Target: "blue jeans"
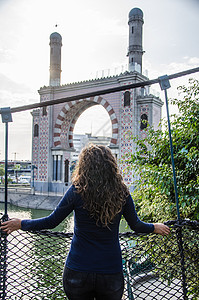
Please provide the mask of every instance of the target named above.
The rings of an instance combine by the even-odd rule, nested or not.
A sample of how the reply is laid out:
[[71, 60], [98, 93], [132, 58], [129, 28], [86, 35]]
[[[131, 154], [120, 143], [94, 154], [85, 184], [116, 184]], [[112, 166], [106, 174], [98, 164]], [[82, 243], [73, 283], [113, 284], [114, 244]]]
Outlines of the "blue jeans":
[[124, 288], [124, 277], [122, 272], [118, 273], [111, 274], [91, 273], [75, 271], [65, 267], [63, 275], [63, 284], [65, 293], [69, 300], [95, 300], [93, 299], [100, 300], [121, 300]]

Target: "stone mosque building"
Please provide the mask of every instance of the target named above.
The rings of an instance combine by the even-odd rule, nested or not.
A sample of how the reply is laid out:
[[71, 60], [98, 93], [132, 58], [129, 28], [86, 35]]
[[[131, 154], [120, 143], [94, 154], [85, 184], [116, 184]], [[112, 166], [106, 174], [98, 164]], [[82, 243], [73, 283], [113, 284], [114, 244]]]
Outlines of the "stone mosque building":
[[[33, 111], [32, 163], [38, 169], [34, 169], [34, 182], [35, 190], [45, 192], [52, 191], [61, 193], [66, 190], [70, 180], [72, 162], [71, 157], [75, 150], [73, 140], [73, 131], [75, 124], [79, 117], [86, 109], [95, 105], [101, 105], [107, 111], [111, 121], [112, 127], [112, 134], [109, 146], [117, 158], [119, 163], [123, 155], [134, 151], [134, 145], [131, 139], [131, 134], [136, 135], [142, 138], [147, 133], [143, 130], [146, 125], [145, 119], [151, 125], [157, 128], [161, 117], [161, 113], [162, 101], [156, 96], [149, 94], [148, 88], [137, 88], [135, 89], [122, 91], [113, 93], [50, 106], [41, 108]], [[139, 8], [134, 8], [130, 11], [128, 20], [129, 30], [129, 45], [127, 55], [129, 59], [129, 70], [119, 75], [69, 84], [61, 85], [61, 58], [62, 38], [60, 34], [56, 32], [52, 33], [50, 37], [50, 78], [48, 87], [44, 87], [39, 90], [40, 98], [40, 102], [58, 99], [80, 94], [117, 87], [147, 80], [149, 79], [142, 74], [142, 57], [144, 52], [142, 47], [143, 13]], [[129, 171], [124, 177], [125, 182], [130, 185], [132, 182], [132, 175]], [[126, 166], [120, 163], [121, 170], [125, 170]]]

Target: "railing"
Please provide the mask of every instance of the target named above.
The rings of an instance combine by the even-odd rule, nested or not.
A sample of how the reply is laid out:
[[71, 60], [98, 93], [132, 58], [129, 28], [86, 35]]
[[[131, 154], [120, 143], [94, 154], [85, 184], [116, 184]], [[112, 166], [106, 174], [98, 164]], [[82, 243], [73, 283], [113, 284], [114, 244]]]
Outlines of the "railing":
[[[18, 185], [19, 186], [15, 186], [9, 187], [6, 189], [11, 193], [18, 193], [29, 194], [31, 193], [31, 189], [30, 187], [26, 187]], [[0, 192], [4, 192], [3, 193], [5, 192], [5, 188], [4, 186], [0, 186]]]
[[[57, 191], [52, 192], [48, 191], [49, 192], [43, 192], [43, 190], [35, 191], [34, 188], [28, 187], [26, 187], [18, 185], [19, 186], [8, 186], [7, 190], [11, 195], [12, 193], [19, 194], [33, 194], [49, 196], [60, 196], [60, 197], [64, 195], [65, 193], [65, 188], [63, 188], [63, 192], [62, 193], [58, 193]], [[5, 188], [4, 186], [0, 186], [0, 191], [1, 193], [5, 193]]]
[[[184, 221], [180, 226], [177, 222], [166, 222], [171, 228], [171, 235], [164, 237], [152, 234], [148, 235], [137, 235], [133, 232], [120, 234], [120, 242], [122, 251], [125, 286], [122, 300], [154, 300], [167, 299], [171, 300], [184, 299], [199, 299], [199, 222]], [[28, 232], [18, 231], [7, 236], [1, 232], [0, 261], [0, 299], [4, 300], [35, 299], [63, 299], [67, 299], [64, 293], [62, 285], [62, 274], [66, 257], [69, 250], [73, 234], [47, 231], [33, 232]]]

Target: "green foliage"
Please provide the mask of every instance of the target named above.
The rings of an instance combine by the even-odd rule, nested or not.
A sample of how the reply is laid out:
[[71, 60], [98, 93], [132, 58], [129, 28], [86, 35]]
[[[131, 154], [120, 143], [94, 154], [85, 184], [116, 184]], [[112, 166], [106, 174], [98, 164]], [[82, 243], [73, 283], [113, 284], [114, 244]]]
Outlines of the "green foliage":
[[[146, 128], [147, 132], [147, 138], [140, 140], [136, 137], [133, 138], [137, 148], [135, 153], [130, 155], [127, 160], [130, 165], [139, 176], [134, 194], [134, 198], [141, 216], [148, 220], [158, 221], [168, 219], [176, 219], [175, 198], [171, 160], [169, 138], [168, 127], [166, 121], [162, 121], [161, 126], [164, 130], [160, 129], [156, 131], [151, 127]], [[178, 107], [178, 113], [171, 116], [171, 123], [174, 157], [176, 176], [178, 189], [179, 203], [181, 218], [199, 219], [199, 133], [199, 82], [191, 78], [189, 87], [182, 86], [178, 88], [184, 98], [170, 100], [170, 103]]]
[[[31, 274], [34, 274], [35, 286], [39, 294], [43, 294], [44, 299], [52, 300], [54, 299], [58, 299], [62, 300], [67, 299], [63, 289], [62, 278], [63, 271], [65, 260], [67, 253], [66, 240], [62, 239], [57, 236], [44, 236], [42, 242], [42, 236], [37, 235], [38, 239], [34, 238], [34, 246], [32, 249], [32, 257], [34, 257], [34, 260], [31, 265]], [[70, 247], [70, 242], [67, 246]], [[39, 295], [38, 299], [41, 299]]]
[[17, 171], [21, 169], [21, 165], [19, 164], [15, 164], [13, 168], [13, 169]]
[[5, 170], [4, 165], [0, 165], [0, 177], [4, 176], [5, 172]]

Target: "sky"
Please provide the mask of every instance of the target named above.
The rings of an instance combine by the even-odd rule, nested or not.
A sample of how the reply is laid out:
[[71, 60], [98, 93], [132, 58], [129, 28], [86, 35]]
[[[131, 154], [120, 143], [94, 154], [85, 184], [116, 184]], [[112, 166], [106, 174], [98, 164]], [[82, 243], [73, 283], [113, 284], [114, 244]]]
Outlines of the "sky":
[[[4, 0], [0, 0], [0, 107], [14, 107], [39, 102], [38, 88], [49, 84], [49, 68], [50, 58], [49, 37], [52, 32], [57, 31], [62, 35], [62, 72], [61, 83], [65, 84], [94, 78], [104, 70], [105, 74], [109, 69], [111, 74], [120, 71], [128, 65], [127, 53], [128, 43], [128, 14], [132, 8], [139, 7], [144, 12], [143, 39], [143, 48], [146, 52], [143, 56], [143, 70], [147, 70], [149, 79], [153, 79], [166, 74], [171, 74], [199, 66], [199, 0], [81, 0]], [[19, 159], [26, 160], [31, 159], [32, 117], [29, 110], [22, 113], [12, 114], [13, 122], [9, 124], [9, 142], [8, 155], [9, 159]], [[79, 119], [75, 128], [76, 133], [92, 132], [92, 134], [110, 134], [110, 127], [107, 122], [108, 116], [105, 110], [101, 107], [95, 107], [86, 111]], [[169, 98], [178, 96], [177, 86], [188, 83], [188, 78], [193, 77], [199, 79], [198, 73], [191, 76], [177, 79], [171, 81], [171, 87], [168, 91]], [[0, 160], [4, 159], [4, 125], [0, 120]], [[153, 85], [151, 91], [159, 94], [164, 102], [164, 97], [158, 85]], [[106, 123], [106, 130], [98, 130]], [[165, 114], [165, 106], [163, 106], [163, 115]]]

